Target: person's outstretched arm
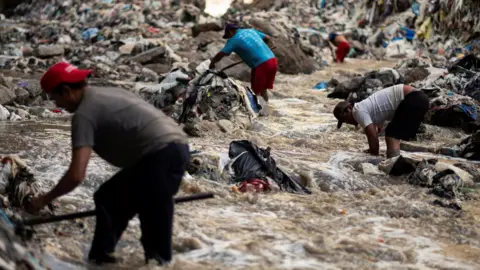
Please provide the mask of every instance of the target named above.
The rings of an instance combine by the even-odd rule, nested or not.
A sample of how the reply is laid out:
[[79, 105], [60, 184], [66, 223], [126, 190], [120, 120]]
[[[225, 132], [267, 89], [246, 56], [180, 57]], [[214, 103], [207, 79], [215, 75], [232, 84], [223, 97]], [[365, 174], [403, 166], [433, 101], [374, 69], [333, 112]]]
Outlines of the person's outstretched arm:
[[28, 210], [31, 212], [37, 212], [48, 204], [55, 199], [68, 193], [75, 189], [77, 186], [81, 184], [85, 177], [88, 164], [89, 160], [91, 156], [92, 148], [90, 147], [82, 147], [73, 149], [72, 154], [72, 160], [69, 168], [65, 174], [60, 180], [54, 188], [45, 194], [33, 198]]
[[215, 55], [211, 60], [211, 62], [209, 66], [210, 69], [214, 69], [217, 62], [218, 63], [223, 57], [227, 56], [227, 54], [221, 51]]
[[365, 129], [365, 134], [366, 134], [369, 145], [369, 153], [373, 155], [379, 155], [379, 143], [377, 130], [375, 125], [373, 124], [369, 124]]

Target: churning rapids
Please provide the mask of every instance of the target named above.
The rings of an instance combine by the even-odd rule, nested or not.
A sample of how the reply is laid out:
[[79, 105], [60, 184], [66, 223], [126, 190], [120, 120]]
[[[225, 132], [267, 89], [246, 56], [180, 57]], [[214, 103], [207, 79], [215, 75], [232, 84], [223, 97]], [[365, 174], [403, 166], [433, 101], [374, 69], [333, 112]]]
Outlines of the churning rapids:
[[[480, 202], [476, 200], [465, 201], [461, 212], [432, 205], [433, 195], [426, 194], [426, 190], [406, 184], [400, 179], [394, 179], [386, 176], [364, 175], [356, 171], [348, 161], [365, 155], [360, 152], [368, 146], [363, 135], [358, 129], [346, 127], [336, 131], [336, 122], [331, 112], [337, 101], [326, 98], [326, 92], [311, 89], [317, 82], [328, 79], [339, 71], [363, 72], [384, 67], [392, 67], [394, 63], [349, 59], [347, 64], [335, 65], [311, 75], [292, 76], [278, 75], [272, 100], [275, 110], [272, 116], [258, 118], [249, 130], [238, 130], [229, 134], [220, 133], [204, 138], [191, 139], [191, 148], [206, 153], [227, 153], [231, 140], [248, 139], [263, 147], [270, 146], [277, 163], [289, 173], [305, 175], [312, 185], [313, 195], [295, 195], [281, 192], [264, 194], [239, 194], [232, 192], [231, 185], [216, 182], [212, 179], [186, 177], [180, 195], [203, 191], [213, 191], [218, 195], [215, 199], [183, 204], [176, 207], [174, 230], [175, 259], [167, 269], [480, 269]], [[4, 122], [0, 124], [2, 154], [15, 153], [25, 159], [45, 188], [52, 186], [67, 168], [70, 158], [69, 121], [59, 120], [35, 122]], [[82, 269], [89, 268], [85, 261], [94, 227], [94, 218], [37, 227], [36, 238], [51, 256], [49, 260], [60, 269]], [[92, 193], [116, 170], [95, 156], [89, 165], [87, 177], [81, 187], [71, 194], [58, 200], [63, 213], [93, 208]], [[139, 222], [134, 218], [117, 248], [117, 253], [122, 259], [121, 268], [137, 269], [143, 266], [143, 252], [139, 242]], [[457, 141], [466, 135], [458, 131], [433, 127], [427, 128], [434, 131], [433, 141], [425, 141], [430, 145]]]

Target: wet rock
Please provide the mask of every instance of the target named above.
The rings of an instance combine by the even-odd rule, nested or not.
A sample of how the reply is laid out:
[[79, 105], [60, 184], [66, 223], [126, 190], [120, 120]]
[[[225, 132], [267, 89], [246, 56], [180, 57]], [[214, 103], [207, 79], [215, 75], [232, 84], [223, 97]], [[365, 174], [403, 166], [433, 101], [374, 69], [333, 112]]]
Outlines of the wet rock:
[[364, 84], [363, 87], [365, 89], [374, 89], [383, 87], [383, 84], [381, 80], [377, 79], [366, 79]]
[[140, 63], [142, 64], [153, 63], [160, 58], [164, 58], [166, 53], [166, 48], [162, 46], [163, 47], [157, 47], [144, 52], [130, 58], [131, 61]]
[[429, 71], [426, 68], [422, 67], [417, 67], [407, 70], [404, 76], [405, 80], [405, 84], [408, 84], [425, 79], [426, 78], [430, 75]]
[[13, 112], [10, 114], [9, 120], [12, 121], [18, 121], [23, 119], [18, 115]]
[[213, 22], [212, 23], [198, 24], [193, 27], [192, 28], [192, 35], [193, 37], [197, 37], [200, 33], [204, 32], [215, 31], [222, 31], [223, 29], [222, 25], [218, 24], [220, 23]]
[[273, 50], [275, 55], [278, 60], [278, 68], [279, 72], [286, 74], [301, 74], [299, 73], [309, 74], [315, 71], [317, 67], [313, 59], [307, 56], [301, 49], [298, 45], [291, 42], [287, 39], [282, 37], [273, 38], [274, 45], [276, 46]]
[[34, 55], [40, 58], [47, 58], [56, 56], [60, 56], [64, 54], [65, 53], [65, 49], [64, 46], [60, 45], [40, 45], [35, 51]]
[[[242, 63], [235, 66], [224, 71], [228, 76], [245, 82], [250, 82], [251, 76], [251, 70], [246, 64], [242, 62]], [[221, 70], [229, 65], [242, 60], [237, 56], [233, 56], [226, 58], [222, 59], [218, 65], [218, 70]]]
[[280, 36], [282, 34], [275, 28], [277, 27], [272, 26], [271, 23], [261, 19], [256, 18], [252, 18], [249, 22], [252, 26], [260, 31], [265, 33], [271, 36], [276, 37]]
[[193, 5], [189, 4], [188, 4], [184, 6], [183, 10], [179, 10], [181, 13], [180, 18], [181, 22], [185, 23], [192, 22], [196, 22], [200, 16], [201, 12], [201, 10], [197, 7]]
[[244, 8], [245, 9], [263, 10], [265, 11], [270, 9], [276, 6], [277, 0], [257, 0], [253, 1], [238, 1], [242, 4], [239, 4], [239, 6]]
[[229, 133], [230, 133], [234, 130], [235, 126], [231, 121], [224, 119], [217, 121], [217, 124], [222, 132]]
[[182, 253], [187, 252], [192, 250], [201, 249], [203, 246], [202, 242], [199, 239], [191, 237], [193, 238], [187, 238], [175, 239], [177, 240], [173, 242], [173, 249], [177, 251]]
[[136, 45], [137, 44], [131, 43], [127, 44], [125, 44], [119, 47], [119, 52], [124, 55], [132, 55]]
[[362, 170], [363, 174], [368, 175], [385, 175], [383, 172], [378, 169], [378, 167], [370, 163], [362, 163], [361, 166], [362, 166]]
[[335, 87], [334, 91], [327, 96], [330, 98], [339, 98], [344, 99], [348, 98], [348, 97], [350, 93], [360, 89], [360, 88], [363, 84], [365, 80], [363, 77], [355, 77], [348, 80], [344, 81], [340, 83], [337, 87]]
[[378, 78], [382, 83], [384, 87], [386, 87], [393, 86], [397, 81], [396, 74], [394, 74], [394, 72], [390, 70], [386, 70], [378, 73]]
[[22, 109], [18, 108], [15, 111], [15, 113], [19, 116], [24, 119], [28, 117], [29, 117], [29, 116], [28, 112]]
[[107, 53], [106, 51], [106, 55], [110, 60], [114, 61], [117, 60], [120, 56], [121, 55], [117, 52], [109, 51]]
[[29, 113], [36, 116], [43, 118], [50, 118], [55, 117], [55, 114], [49, 110], [41, 107], [31, 107], [33, 108], [29, 108]]
[[28, 99], [29, 99], [30, 95], [30, 93], [26, 90], [22, 88], [16, 88], [15, 91], [16, 98], [15, 101], [16, 102], [20, 104], [26, 104]]
[[373, 56], [378, 60], [382, 60], [384, 59], [386, 54], [386, 50], [384, 48], [380, 48], [372, 47], [374, 48], [370, 48], [370, 51]]
[[158, 82], [159, 78], [157, 74], [152, 70], [147, 68], [142, 68], [142, 75], [144, 75], [149, 81]]
[[240, 126], [240, 127], [244, 129], [248, 129], [251, 125], [252, 123], [250, 119], [246, 116], [236, 116], [235, 119], [235, 123]]
[[0, 85], [0, 105], [3, 105], [8, 104], [15, 100], [16, 97], [14, 92], [10, 89], [2, 85]]
[[162, 74], [167, 73], [172, 69], [171, 65], [164, 64], [160, 64], [159, 63], [155, 64], [148, 64], [143, 67], [145, 67], [153, 71], [158, 74]]

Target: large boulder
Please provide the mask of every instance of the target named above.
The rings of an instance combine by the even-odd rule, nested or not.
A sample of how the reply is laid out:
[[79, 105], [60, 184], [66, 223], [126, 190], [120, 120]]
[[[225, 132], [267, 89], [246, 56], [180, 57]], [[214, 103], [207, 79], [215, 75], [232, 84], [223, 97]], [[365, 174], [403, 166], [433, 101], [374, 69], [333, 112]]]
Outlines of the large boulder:
[[205, 32], [214, 31], [218, 32], [223, 30], [223, 28], [221, 24], [215, 22], [211, 22], [211, 23], [198, 24], [192, 27], [192, 35], [193, 37], [197, 37], [200, 33]]
[[234, 1], [233, 6], [238, 9], [247, 10], [245, 9], [263, 10], [267, 11], [273, 9], [279, 9], [284, 7], [288, 5], [290, 1], [282, 0], [254, 0], [247, 4], [242, 0], [238, 0]]
[[264, 33], [274, 37], [277, 37], [281, 35], [281, 32], [275, 27], [270, 23], [265, 20], [260, 19], [256, 18], [253, 18], [249, 20], [249, 23], [252, 27], [261, 31]]
[[416, 82], [422, 80], [426, 78], [430, 75], [430, 73], [427, 68], [423, 67], [415, 67], [405, 72], [405, 84], [408, 84]]
[[275, 55], [278, 60], [278, 64], [279, 72], [286, 74], [297, 74], [302, 73], [309, 74], [315, 71], [317, 67], [314, 59], [308, 57], [301, 49], [298, 45], [293, 43], [287, 39], [282, 37], [273, 38], [276, 47], [273, 51]]
[[162, 46], [154, 48], [153, 48], [137, 55], [130, 58], [131, 61], [136, 62], [142, 64], [158, 63], [160, 59], [162, 59], [166, 57], [166, 52], [167, 54], [166, 48]]
[[35, 56], [39, 57], [40, 58], [47, 58], [51, 57], [64, 55], [65, 51], [65, 50], [64, 46], [60, 45], [40, 45], [35, 51]]
[[[228, 76], [245, 82], [250, 82], [251, 76], [251, 70], [246, 64], [242, 62], [242, 63], [228, 69], [224, 71]], [[233, 55], [232, 56], [224, 58], [218, 65], [216, 68], [217, 70], [221, 70], [226, 67], [234, 63], [241, 61], [242, 60], [238, 57], [239, 56]]]
[[14, 90], [14, 86], [10, 78], [6, 78], [2, 75], [0, 73], [0, 105], [8, 104], [15, 100], [16, 96]]
[[314, 72], [318, 67], [314, 59], [309, 57], [305, 52], [305, 47], [302, 51], [300, 44], [296, 44], [283, 33], [278, 30], [272, 23], [265, 20], [257, 19], [251, 19], [249, 22], [253, 27], [271, 36], [275, 47], [273, 51], [278, 61], [279, 67], [279, 72], [286, 74], [296, 74], [303, 73], [308, 74]]

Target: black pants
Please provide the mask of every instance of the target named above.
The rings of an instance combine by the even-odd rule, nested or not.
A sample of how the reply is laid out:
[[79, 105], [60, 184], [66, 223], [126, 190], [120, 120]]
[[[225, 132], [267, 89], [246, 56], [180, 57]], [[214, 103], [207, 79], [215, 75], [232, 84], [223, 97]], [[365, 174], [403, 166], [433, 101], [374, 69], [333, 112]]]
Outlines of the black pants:
[[390, 137], [401, 140], [408, 141], [415, 137], [419, 127], [429, 109], [429, 100], [426, 94], [422, 91], [414, 91], [409, 93], [399, 105], [392, 120], [388, 125], [385, 131], [385, 136]]
[[93, 259], [115, 252], [115, 247], [128, 223], [135, 215], [139, 214], [142, 234], [141, 239], [146, 259], [155, 259], [167, 262], [172, 259], [172, 237], [174, 206], [173, 196], [177, 193], [183, 175], [187, 167], [189, 159], [189, 145], [170, 143], [163, 149], [145, 157], [135, 166], [123, 169], [102, 185], [94, 195], [94, 199], [97, 211], [95, 232], [89, 257]]

